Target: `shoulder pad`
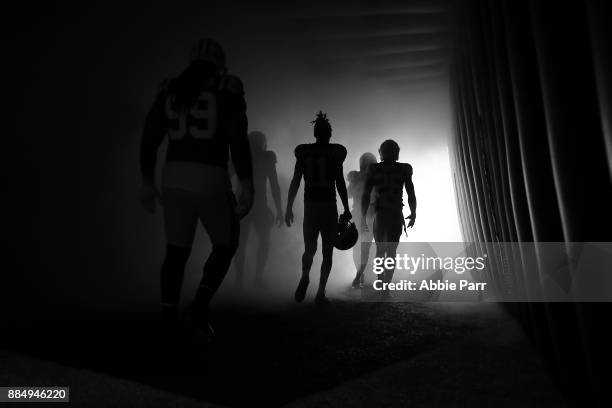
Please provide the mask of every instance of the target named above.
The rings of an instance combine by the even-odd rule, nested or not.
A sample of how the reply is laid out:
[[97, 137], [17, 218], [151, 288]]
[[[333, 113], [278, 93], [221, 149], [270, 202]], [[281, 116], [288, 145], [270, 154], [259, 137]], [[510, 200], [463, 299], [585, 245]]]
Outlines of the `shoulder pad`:
[[244, 90], [242, 81], [237, 76], [231, 75], [224, 75], [219, 78], [218, 86], [218, 90], [220, 91], [238, 95], [244, 95]]
[[296, 147], [294, 152], [296, 157], [296, 158], [301, 159], [305, 155], [308, 148], [306, 144], [301, 144]]
[[343, 162], [345, 159], [347, 155], [347, 150], [343, 145], [337, 144], [333, 144], [334, 152], [334, 156], [339, 160]]
[[407, 163], [402, 163], [402, 167], [405, 172], [409, 175], [411, 176], [413, 173], [413, 169], [411, 165]]

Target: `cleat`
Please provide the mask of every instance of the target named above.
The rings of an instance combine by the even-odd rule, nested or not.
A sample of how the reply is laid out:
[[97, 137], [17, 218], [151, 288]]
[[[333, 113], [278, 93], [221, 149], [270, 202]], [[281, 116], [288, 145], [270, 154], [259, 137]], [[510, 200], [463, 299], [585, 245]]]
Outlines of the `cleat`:
[[356, 276], [352, 283], [352, 288], [357, 289], [362, 289], [364, 286], [364, 275], [362, 274], [357, 276]]
[[183, 317], [183, 321], [189, 333], [189, 335], [194, 337], [199, 342], [203, 342], [207, 343], [211, 342], [215, 332], [208, 319], [207, 313], [199, 312], [192, 307], [190, 307]]
[[332, 302], [323, 294], [317, 294], [316, 298], [315, 299], [315, 304], [318, 305], [328, 305]]
[[305, 297], [307, 289], [309, 282], [309, 278], [307, 277], [302, 277], [295, 292], [295, 301], [299, 303], [303, 301]]

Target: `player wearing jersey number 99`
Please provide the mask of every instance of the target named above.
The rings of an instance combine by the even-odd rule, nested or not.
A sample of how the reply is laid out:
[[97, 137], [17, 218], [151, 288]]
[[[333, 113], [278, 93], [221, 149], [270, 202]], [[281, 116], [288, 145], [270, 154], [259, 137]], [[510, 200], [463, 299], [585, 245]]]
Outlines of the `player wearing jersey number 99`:
[[[224, 278], [239, 241], [239, 218], [247, 214], [253, 203], [252, 161], [247, 134], [246, 107], [242, 83], [239, 78], [226, 74], [225, 55], [219, 44], [212, 40], [200, 40], [192, 48], [190, 65], [176, 78], [164, 82], [145, 120], [141, 148], [140, 162], [143, 181], [141, 201], [145, 209], [153, 212], [160, 197], [163, 204], [166, 239], [166, 254], [161, 271], [162, 313], [170, 322], [176, 319], [185, 265], [190, 254], [197, 222], [201, 222], [212, 241], [213, 249], [205, 265], [201, 282], [188, 315], [204, 335], [211, 331], [207, 321], [208, 304]], [[157, 151], [161, 143], [168, 136], [168, 149], [162, 175], [162, 194], [157, 188], [154, 179]], [[242, 189], [237, 203], [233, 196], [227, 166], [230, 152]]]
[[176, 104], [176, 95], [169, 95], [166, 99], [165, 107], [166, 117], [176, 124], [168, 128], [168, 135], [170, 140], [179, 140], [189, 135], [195, 139], [204, 140], [210, 139], [214, 136], [217, 129], [216, 120], [217, 113], [216, 98], [212, 92], [208, 91], [202, 91], [198, 97], [195, 104], [187, 111], [176, 111], [174, 107]]

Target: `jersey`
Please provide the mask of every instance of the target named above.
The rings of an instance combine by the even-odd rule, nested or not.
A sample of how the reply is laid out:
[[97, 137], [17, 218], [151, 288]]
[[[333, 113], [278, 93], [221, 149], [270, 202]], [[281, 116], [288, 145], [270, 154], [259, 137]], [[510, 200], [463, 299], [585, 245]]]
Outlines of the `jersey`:
[[374, 187], [375, 195], [375, 206], [376, 210], [383, 209], [397, 209], [401, 210], [403, 206], [403, 193], [404, 187], [411, 177], [413, 170], [411, 165], [406, 163], [390, 162], [383, 162], [370, 165], [368, 169], [367, 182]]
[[239, 78], [229, 75], [214, 75], [204, 82], [194, 103], [188, 109], [180, 109], [175, 105], [177, 85], [177, 80], [168, 80], [158, 94], [156, 99], [146, 118], [141, 149], [141, 169], [143, 176], [152, 178], [154, 173], [157, 149], [165, 137], [169, 138], [164, 175], [164, 183], [182, 185], [188, 182], [190, 189], [208, 185], [217, 185], [221, 183], [229, 189], [229, 179], [227, 175], [227, 166], [230, 150], [239, 178], [249, 178], [252, 174], [252, 166], [247, 134], [246, 106], [242, 83]]
[[346, 148], [339, 144], [324, 144], [314, 143], [312, 144], [300, 144], [295, 150], [297, 164], [302, 170], [305, 182], [304, 197], [305, 202], [335, 202], [336, 198], [336, 189], [335, 182], [338, 172], [341, 172], [342, 166], [347, 154]]

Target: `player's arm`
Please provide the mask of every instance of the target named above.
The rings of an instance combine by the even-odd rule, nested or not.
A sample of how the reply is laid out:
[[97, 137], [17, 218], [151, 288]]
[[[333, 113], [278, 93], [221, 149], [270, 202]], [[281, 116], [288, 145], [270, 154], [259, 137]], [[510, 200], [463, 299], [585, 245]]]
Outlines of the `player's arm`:
[[343, 172], [343, 167], [341, 162], [336, 167], [335, 182], [338, 193], [341, 199], [342, 204], [344, 209], [343, 217], [348, 221], [352, 218], [349, 208], [348, 198], [348, 194]]
[[282, 224], [283, 218], [280, 187], [278, 182], [278, 178], [276, 168], [276, 157], [274, 153], [270, 153], [273, 155], [272, 159], [269, 173], [268, 177], [270, 185], [272, 195], [276, 210], [276, 221], [280, 227]]
[[250, 146], [247, 135], [248, 121], [246, 114], [246, 105], [242, 83], [237, 77], [232, 77], [227, 81], [228, 85], [230, 108], [230, 118], [228, 118], [228, 130], [230, 151], [236, 174], [240, 182], [241, 186], [237, 212], [240, 218], [244, 217], [250, 210], [253, 204], [254, 196], [252, 159], [251, 155]]
[[142, 135], [140, 149], [140, 167], [142, 179], [142, 184], [140, 192], [140, 200], [143, 207], [152, 214], [155, 210], [155, 202], [159, 199], [160, 195], [154, 180], [157, 155], [157, 151], [165, 136], [166, 132], [164, 124], [164, 97], [160, 93], [146, 115]]
[[404, 184], [408, 199], [408, 203], [411, 213], [407, 218], [411, 220], [408, 224], [408, 227], [412, 227], [414, 225], [416, 218], [416, 197], [414, 187], [412, 180], [412, 166], [407, 164], [407, 168], [405, 173], [405, 177]]
[[298, 149], [296, 149], [296, 164], [294, 170], [293, 176], [289, 188], [287, 206], [285, 214], [285, 222], [288, 227], [293, 223], [294, 219], [292, 211], [292, 207], [300, 185], [303, 174], [303, 165], [301, 157], [298, 152]]
[[366, 178], [365, 180], [363, 194], [361, 198], [361, 210], [362, 224], [365, 225], [365, 219], [370, 205], [371, 197], [371, 193], [374, 186], [373, 184], [373, 180], [371, 168], [369, 168], [366, 174]]
[[342, 217], [346, 221], [350, 220], [352, 216], [349, 209], [348, 199], [348, 195], [343, 171], [343, 163], [346, 157], [347, 153], [346, 148], [341, 145], [335, 145], [335, 163], [334, 176], [336, 188], [341, 199], [343, 205], [344, 211]]

